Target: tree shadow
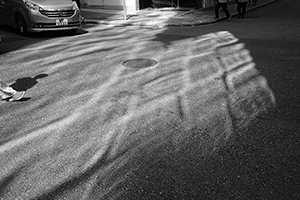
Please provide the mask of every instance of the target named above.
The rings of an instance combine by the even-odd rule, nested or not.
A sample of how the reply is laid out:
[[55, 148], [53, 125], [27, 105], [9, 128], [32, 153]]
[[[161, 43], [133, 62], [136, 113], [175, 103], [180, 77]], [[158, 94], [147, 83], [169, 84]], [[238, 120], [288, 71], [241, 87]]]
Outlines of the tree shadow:
[[15, 83], [14, 83], [9, 86], [16, 90], [19, 91], [25, 91], [31, 88], [38, 83], [37, 79], [39, 79], [49, 76], [46, 74], [40, 74], [32, 78], [31, 77], [27, 77], [21, 78], [16, 80]]

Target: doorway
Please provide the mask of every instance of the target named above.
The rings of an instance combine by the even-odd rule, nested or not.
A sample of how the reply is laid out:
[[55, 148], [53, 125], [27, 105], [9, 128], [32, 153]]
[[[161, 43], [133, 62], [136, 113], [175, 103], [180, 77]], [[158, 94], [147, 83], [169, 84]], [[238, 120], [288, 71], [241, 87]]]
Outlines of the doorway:
[[139, 0], [140, 9], [145, 9], [151, 7], [149, 8], [153, 8], [153, 0]]

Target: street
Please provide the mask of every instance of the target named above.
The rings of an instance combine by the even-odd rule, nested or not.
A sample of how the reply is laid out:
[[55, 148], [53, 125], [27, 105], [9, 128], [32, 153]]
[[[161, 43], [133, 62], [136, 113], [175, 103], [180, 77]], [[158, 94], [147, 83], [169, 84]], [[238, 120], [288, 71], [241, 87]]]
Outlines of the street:
[[300, 53], [300, 28], [299, 1], [279, 0], [271, 4], [248, 12], [244, 19], [223, 20], [216, 23], [191, 27], [170, 27], [158, 28], [131, 26], [121, 27], [109, 25], [96, 25], [86, 24], [73, 37], [63, 33], [33, 34], [25, 38], [20, 36], [12, 29], [0, 25], [0, 35], [6, 35], [0, 46], [0, 78], [17, 90], [26, 90], [25, 97], [20, 101], [12, 102], [0, 101], [0, 199], [139, 199], [223, 199], [300, 199], [300, 120]]

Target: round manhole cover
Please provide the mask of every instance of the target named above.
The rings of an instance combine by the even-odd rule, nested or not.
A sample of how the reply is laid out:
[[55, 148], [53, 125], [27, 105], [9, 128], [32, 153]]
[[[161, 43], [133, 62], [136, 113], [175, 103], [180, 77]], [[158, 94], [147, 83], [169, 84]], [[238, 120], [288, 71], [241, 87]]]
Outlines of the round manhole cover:
[[127, 60], [123, 62], [123, 66], [131, 68], [143, 68], [152, 67], [156, 65], [157, 63], [157, 61], [150, 59], [129, 59], [131, 60]]

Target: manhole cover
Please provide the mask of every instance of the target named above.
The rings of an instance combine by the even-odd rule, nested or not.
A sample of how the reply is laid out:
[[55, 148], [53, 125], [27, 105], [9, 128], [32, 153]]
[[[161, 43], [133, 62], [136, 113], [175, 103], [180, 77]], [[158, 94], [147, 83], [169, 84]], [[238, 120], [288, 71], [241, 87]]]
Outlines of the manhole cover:
[[132, 60], [128, 60], [123, 62], [123, 66], [131, 68], [143, 68], [152, 67], [156, 65], [157, 63], [157, 61], [150, 59], [130, 59]]

